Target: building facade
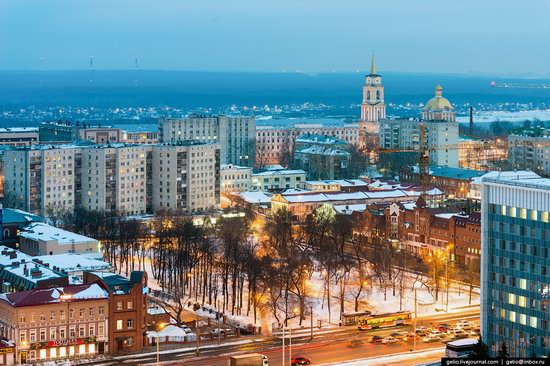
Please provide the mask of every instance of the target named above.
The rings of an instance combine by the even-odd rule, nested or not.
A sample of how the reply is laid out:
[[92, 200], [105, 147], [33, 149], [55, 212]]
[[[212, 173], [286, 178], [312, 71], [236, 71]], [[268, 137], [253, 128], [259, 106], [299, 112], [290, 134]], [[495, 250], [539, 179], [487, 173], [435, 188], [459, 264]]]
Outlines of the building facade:
[[19, 363], [43, 362], [47, 360], [64, 359], [71, 357], [88, 357], [108, 352], [109, 310], [109, 293], [97, 283], [87, 284], [38, 289], [0, 295], [0, 333], [4, 338], [14, 340], [17, 353], [16, 357]]
[[549, 269], [550, 265], [550, 180], [541, 178], [519, 179], [498, 177], [482, 179], [482, 217], [481, 310], [481, 330], [484, 341], [488, 344], [491, 353], [494, 357], [501, 348], [502, 343], [506, 344], [510, 357], [542, 357], [548, 355], [550, 348], [550, 313], [549, 309], [550, 283]]
[[508, 147], [509, 163], [511, 168], [521, 170], [531, 170], [543, 176], [550, 177], [550, 130], [541, 129], [535, 133], [513, 134], [508, 136]]
[[152, 193], [152, 172], [148, 167], [148, 162], [152, 157], [152, 147], [145, 145], [135, 145], [116, 144], [108, 146], [95, 145], [81, 149], [81, 206], [91, 210], [101, 210], [114, 211], [131, 215], [138, 214], [143, 214], [150, 211], [148, 204], [148, 198]]
[[82, 122], [58, 121], [56, 122], [44, 122], [39, 124], [39, 139], [40, 143], [69, 143], [81, 141], [89, 141], [96, 144], [102, 144], [117, 143], [121, 141], [122, 136], [122, 132], [120, 129], [107, 126], [103, 126], [99, 125], [95, 126]]
[[486, 170], [495, 169], [503, 166], [503, 163], [507, 161], [508, 157], [508, 147], [507, 142], [497, 138], [496, 140], [480, 140], [462, 137], [458, 141], [459, 166], [463, 168], [481, 170]]
[[10, 128], [0, 128], [0, 145], [17, 146], [29, 146], [34, 145], [39, 143], [39, 137], [38, 128], [34, 127], [14, 127]]
[[443, 165], [451, 167], [459, 167], [459, 161], [458, 155], [459, 145], [459, 126], [456, 120], [456, 116], [453, 105], [446, 99], [442, 95], [442, 88], [438, 85], [436, 88], [435, 96], [426, 103], [421, 112], [422, 120], [411, 119], [381, 120], [379, 123], [379, 145], [381, 150], [400, 151], [400, 150], [411, 151], [418, 151], [420, 147], [421, 133], [421, 124], [425, 129], [425, 141], [428, 152], [431, 165]]
[[[328, 120], [315, 120], [311, 121], [305, 120], [299, 120], [297, 123], [292, 120], [272, 120], [264, 123], [256, 127], [256, 166], [262, 168], [267, 165], [280, 164], [287, 166], [291, 163], [293, 154], [296, 149], [295, 144], [295, 140], [300, 136], [308, 134], [334, 137], [345, 142], [350, 145], [357, 146], [359, 139], [359, 131], [357, 123], [343, 123], [342, 121]], [[313, 123], [304, 123], [306, 122], [315, 122]]]
[[221, 192], [228, 193], [242, 192], [250, 190], [250, 185], [252, 173], [252, 167], [247, 167], [239, 166], [231, 164], [221, 165], [220, 172]]
[[293, 189], [298, 187], [301, 183], [305, 182], [307, 173], [303, 170], [288, 170], [270, 170], [252, 174], [250, 181], [250, 190], [255, 191], [262, 191], [286, 189]]
[[349, 178], [349, 170], [351, 158], [351, 154], [347, 151], [339, 148], [327, 147], [320, 145], [315, 145], [299, 150], [294, 153], [294, 166], [307, 172], [307, 178], [311, 180], [342, 179]]
[[217, 116], [189, 115], [188, 117], [179, 119], [171, 119], [163, 118], [158, 121], [159, 135], [160, 142], [167, 143], [172, 143], [180, 141], [193, 141], [203, 143], [220, 143], [220, 150], [221, 164], [233, 164], [245, 166], [253, 166], [256, 154], [255, 150], [256, 128], [255, 117], [239, 116]]
[[17, 208], [36, 214], [43, 214], [46, 210], [60, 208], [72, 210], [79, 202], [76, 194], [78, 182], [77, 178], [79, 174], [81, 155], [81, 148], [71, 145], [55, 147], [38, 145], [33, 147], [15, 149], [6, 151], [4, 155], [5, 170], [4, 189], [4, 198], [10, 200], [12, 207]]
[[162, 209], [189, 212], [209, 210], [218, 207], [220, 202], [220, 145], [212, 143], [204, 144], [185, 141], [180, 141], [175, 143], [156, 145], [153, 149], [152, 159], [153, 163], [153, 211]]

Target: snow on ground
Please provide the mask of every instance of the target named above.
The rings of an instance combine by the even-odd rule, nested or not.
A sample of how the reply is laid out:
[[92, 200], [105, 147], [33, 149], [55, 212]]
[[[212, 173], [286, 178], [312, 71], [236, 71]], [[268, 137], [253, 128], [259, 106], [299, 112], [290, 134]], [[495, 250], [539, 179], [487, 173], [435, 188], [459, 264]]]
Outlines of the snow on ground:
[[[417, 313], [419, 317], [435, 314], [439, 314], [447, 309], [446, 302], [446, 293], [445, 289], [440, 290], [437, 303], [435, 299], [435, 292], [427, 289], [421, 282], [426, 282], [426, 278], [422, 278], [420, 282], [415, 274], [405, 275], [403, 297], [399, 293], [399, 286], [396, 287], [395, 297], [391, 287], [387, 287], [385, 299], [383, 290], [376, 279], [370, 280], [360, 297], [359, 311], [369, 310], [374, 314], [390, 313], [401, 311], [414, 311], [414, 288], [416, 288], [417, 296]], [[321, 324], [323, 328], [338, 326], [340, 318], [339, 284], [333, 282], [331, 286], [331, 301], [330, 322], [323, 278], [321, 272], [315, 272], [306, 284], [309, 289], [309, 296], [306, 302], [306, 319], [299, 326], [299, 318], [290, 319], [287, 325], [294, 329], [310, 327], [309, 309], [313, 306], [313, 323], [316, 328]], [[265, 328], [270, 328], [276, 321], [275, 317], [266, 311], [258, 310], [256, 323], [254, 325], [253, 310], [246, 316], [246, 305], [242, 311], [241, 315], [232, 315], [226, 311], [227, 325], [243, 328], [250, 324], [264, 328], [262, 333], [267, 334]], [[457, 284], [452, 284], [449, 293], [449, 299], [448, 312], [455, 312], [469, 305], [467, 285], [459, 288]], [[356, 273], [352, 272], [351, 277], [347, 284], [345, 295], [344, 312], [354, 312], [354, 294], [359, 285]], [[206, 304], [196, 312], [199, 316], [212, 319], [216, 317], [216, 307]], [[151, 262], [146, 259], [145, 268], [149, 276], [149, 288], [161, 290], [158, 284], [152, 275]], [[472, 305], [479, 305], [479, 289], [474, 289], [472, 299]], [[247, 304], [246, 292], [242, 303]], [[193, 313], [192, 308], [187, 309]], [[280, 314], [279, 318], [285, 318]]]
[[[537, 120], [546, 121], [550, 121], [550, 109], [537, 109], [533, 110], [511, 111], [480, 111], [474, 113], [474, 123], [488, 123], [496, 121], [521, 122], [528, 120], [531, 121]], [[458, 122], [469, 122], [469, 116], [456, 117]]]

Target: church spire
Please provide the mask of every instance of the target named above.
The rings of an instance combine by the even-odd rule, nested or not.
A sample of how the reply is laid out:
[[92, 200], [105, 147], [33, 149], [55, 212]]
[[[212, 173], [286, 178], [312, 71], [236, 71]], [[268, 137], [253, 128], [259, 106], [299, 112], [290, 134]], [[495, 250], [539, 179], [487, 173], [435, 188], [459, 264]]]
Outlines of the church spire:
[[371, 71], [371, 75], [376, 75], [376, 64], [374, 50], [373, 50], [372, 54]]

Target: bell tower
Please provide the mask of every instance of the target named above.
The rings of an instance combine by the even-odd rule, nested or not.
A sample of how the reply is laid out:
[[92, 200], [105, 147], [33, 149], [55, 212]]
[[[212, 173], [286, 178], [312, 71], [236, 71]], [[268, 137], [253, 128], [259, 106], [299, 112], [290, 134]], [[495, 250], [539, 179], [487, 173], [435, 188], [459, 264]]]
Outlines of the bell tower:
[[361, 108], [361, 122], [376, 122], [386, 117], [386, 106], [384, 102], [384, 87], [382, 84], [382, 77], [377, 74], [375, 57], [373, 52], [372, 59], [371, 70], [370, 74], [366, 75], [365, 84], [363, 87], [363, 94]]
[[361, 108], [361, 117], [358, 123], [359, 127], [359, 148], [369, 155], [373, 161], [376, 157], [379, 145], [378, 141], [379, 127], [378, 121], [386, 118], [386, 106], [384, 100], [384, 87], [382, 84], [382, 77], [377, 73], [375, 56], [373, 51], [370, 74], [366, 75], [363, 90]]

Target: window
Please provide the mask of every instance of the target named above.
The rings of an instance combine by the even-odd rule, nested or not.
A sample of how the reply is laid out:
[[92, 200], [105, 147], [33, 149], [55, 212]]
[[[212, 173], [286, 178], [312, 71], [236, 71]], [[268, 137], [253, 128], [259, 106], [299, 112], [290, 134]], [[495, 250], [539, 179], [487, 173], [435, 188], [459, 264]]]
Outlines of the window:
[[89, 308], [89, 316], [92, 317], [94, 316], [94, 308]]
[[99, 323], [98, 326], [98, 334], [99, 336], [103, 336], [104, 334], [104, 325], [103, 323]]
[[89, 331], [88, 336], [93, 337], [91, 336], [95, 336], [95, 324], [90, 324], [89, 327]]
[[33, 313], [31, 313], [30, 316], [30, 322], [33, 323], [36, 321], [36, 315]]
[[127, 328], [129, 329], [133, 329], [133, 319], [128, 319], [127, 322]]
[[74, 309], [70, 309], [69, 313], [69, 317], [72, 319], [73, 317], [74, 319], [75, 311]]
[[31, 343], [36, 342], [36, 329], [31, 329], [30, 331], [30, 335], [29, 340]]
[[46, 341], [46, 329], [40, 329], [40, 341]]
[[127, 346], [130, 347], [131, 347], [135, 344], [134, 343], [133, 337], [128, 337], [126, 343], [127, 341]]
[[76, 338], [76, 333], [75, 326], [70, 326], [69, 333], [69, 337], [72, 338]]
[[123, 310], [123, 302], [121, 301], [117, 301], [116, 308], [118, 310]]
[[514, 311], [510, 311], [509, 314], [509, 320], [512, 322], [516, 322], [516, 312]]
[[121, 320], [117, 320], [116, 323], [116, 329], [119, 330], [123, 330], [123, 321]]
[[66, 317], [65, 310], [60, 310], [60, 320], [65, 320]]
[[51, 327], [50, 330], [50, 335], [49, 339], [51, 340], [55, 340], [56, 338], [56, 329], [55, 327]]
[[25, 314], [21, 314], [20, 317], [20, 323], [26, 323], [26, 318]]
[[523, 219], [527, 219], [527, 210], [525, 208], [521, 208], [520, 211], [520, 218]]
[[61, 329], [60, 327], [59, 334], [59, 338], [61, 339], [65, 339], [66, 337], [66, 330], [63, 326]]
[[525, 290], [527, 287], [527, 280], [522, 278], [520, 278], [519, 285], [521, 289]]
[[26, 332], [27, 331], [23, 330], [21, 331], [20, 332], [20, 342], [22, 343], [26, 342]]
[[85, 335], [85, 327], [84, 325], [80, 325], [79, 328], [79, 335], [80, 337], [84, 337]]
[[104, 307], [102, 306], [100, 306], [98, 311], [99, 315], [99, 316], [103, 316], [104, 314]]
[[52, 311], [50, 314], [50, 320], [54, 320], [56, 319], [56, 315], [55, 311]]
[[84, 308], [80, 308], [82, 309], [79, 309], [79, 315], [81, 318], [84, 317]]
[[526, 298], [523, 296], [518, 296], [518, 305], [522, 307], [526, 307]]
[[42, 322], [46, 321], [46, 317], [45, 313], [41, 313], [40, 316], [40, 321]]
[[128, 300], [127, 303], [127, 309], [133, 309], [133, 300]]

